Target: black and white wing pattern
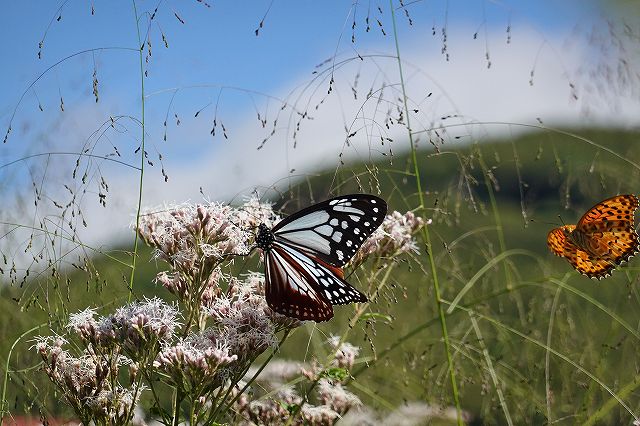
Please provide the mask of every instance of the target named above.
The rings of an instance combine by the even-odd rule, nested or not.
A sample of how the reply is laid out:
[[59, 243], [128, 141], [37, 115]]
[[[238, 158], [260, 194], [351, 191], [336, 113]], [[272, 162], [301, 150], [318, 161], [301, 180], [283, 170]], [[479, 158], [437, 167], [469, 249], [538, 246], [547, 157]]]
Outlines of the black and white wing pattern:
[[367, 297], [353, 287], [343, 279], [341, 270], [308, 257], [305, 253], [281, 243], [275, 242], [267, 255], [266, 262], [266, 287], [265, 294], [268, 305], [277, 312], [303, 320], [326, 321], [333, 316], [333, 305], [361, 302], [367, 302]]
[[320, 259], [333, 266], [340, 267], [344, 266], [355, 254], [364, 241], [382, 224], [387, 212], [387, 203], [380, 198], [367, 194], [354, 194], [334, 198], [306, 208], [286, 218], [275, 226], [272, 230], [276, 240], [295, 247], [305, 251], [315, 258]]
[[255, 244], [265, 252], [266, 275], [265, 294], [268, 305], [276, 312], [302, 320], [326, 321], [333, 316], [333, 305], [368, 301], [366, 296], [345, 281], [341, 267], [347, 263], [366, 239], [382, 223], [388, 207], [384, 200], [368, 194], [353, 194], [334, 198], [306, 208], [288, 217], [271, 229], [261, 223]]

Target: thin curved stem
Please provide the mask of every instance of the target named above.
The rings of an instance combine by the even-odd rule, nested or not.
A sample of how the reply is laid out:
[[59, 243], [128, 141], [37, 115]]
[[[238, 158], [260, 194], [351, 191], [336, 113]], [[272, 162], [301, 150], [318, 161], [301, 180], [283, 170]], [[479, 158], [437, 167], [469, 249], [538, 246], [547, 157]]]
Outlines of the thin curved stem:
[[17, 344], [23, 337], [40, 328], [48, 324], [44, 323], [33, 327], [20, 335], [13, 343], [8, 353], [6, 361], [2, 391], [0, 402], [0, 426], [3, 422], [4, 416], [6, 410], [5, 409], [6, 393], [9, 376], [10, 359], [14, 349]]
[[129, 303], [133, 294], [133, 286], [138, 252], [139, 236], [138, 231], [140, 222], [140, 218], [143, 190], [143, 183], [145, 163], [145, 107], [144, 62], [142, 44], [139, 19], [135, 0], [132, 0], [136, 23], [139, 51], [140, 72], [141, 84], [141, 128], [142, 132], [140, 154], [140, 171], [139, 188], [136, 218], [136, 225], [134, 235], [134, 246], [130, 279], [129, 284]]
[[[457, 382], [453, 362], [444, 309], [442, 304], [434, 254], [430, 239], [428, 227], [424, 226], [422, 229], [422, 234], [428, 255], [433, 281], [433, 286], [446, 355], [453, 396], [456, 408], [457, 421], [458, 425], [463, 426], [462, 414], [457, 387]], [[406, 123], [411, 151], [411, 155], [422, 215], [424, 216], [424, 212], [425, 206], [419, 167], [418, 166], [417, 155], [410, 123], [410, 111], [408, 107], [408, 102], [400, 52], [395, 13], [393, 5], [393, 0], [389, 0], [390, 5], [397, 59], [401, 83]]]

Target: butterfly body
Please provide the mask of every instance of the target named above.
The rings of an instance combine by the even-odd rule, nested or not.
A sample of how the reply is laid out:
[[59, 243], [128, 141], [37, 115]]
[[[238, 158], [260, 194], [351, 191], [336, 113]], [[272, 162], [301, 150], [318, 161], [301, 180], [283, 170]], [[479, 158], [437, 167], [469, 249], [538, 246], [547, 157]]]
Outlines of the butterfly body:
[[276, 312], [303, 320], [326, 321], [333, 316], [333, 305], [367, 301], [367, 297], [345, 281], [342, 268], [353, 256], [364, 241], [382, 222], [386, 214], [387, 206], [384, 200], [368, 194], [354, 194], [334, 198], [309, 207], [291, 215], [271, 229], [260, 223], [255, 245], [262, 250], [265, 256], [265, 294], [268, 305]]
[[577, 271], [591, 278], [601, 279], [609, 275], [614, 268], [623, 262], [628, 261], [638, 250], [640, 246], [640, 239], [635, 229], [634, 215], [640, 203], [635, 195], [619, 195], [605, 200], [595, 205], [585, 213], [576, 225], [564, 225], [549, 232], [547, 239], [548, 246], [553, 253], [566, 258]]
[[275, 238], [272, 231], [262, 222], [258, 227], [258, 233], [256, 237], [256, 246], [264, 251], [268, 251], [271, 247], [271, 244], [274, 242]]

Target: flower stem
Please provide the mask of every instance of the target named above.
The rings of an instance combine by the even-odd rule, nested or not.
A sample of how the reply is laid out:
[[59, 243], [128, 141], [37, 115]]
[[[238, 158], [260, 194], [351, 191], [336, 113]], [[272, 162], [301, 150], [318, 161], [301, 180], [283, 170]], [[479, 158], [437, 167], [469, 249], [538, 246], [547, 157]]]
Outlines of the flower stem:
[[129, 292], [128, 301], [131, 302], [133, 294], [133, 285], [138, 251], [139, 235], [138, 231], [140, 222], [140, 218], [143, 189], [143, 182], [145, 163], [145, 103], [144, 68], [143, 47], [140, 30], [140, 23], [135, 0], [132, 0], [136, 24], [139, 53], [140, 68], [141, 88], [141, 130], [142, 128], [140, 155], [140, 172], [138, 198], [136, 217], [136, 226], [134, 234], [134, 246], [129, 287]]
[[180, 423], [180, 407], [183, 397], [182, 391], [180, 389], [176, 389], [174, 402], [173, 413], [172, 426], [178, 426]]
[[[428, 255], [433, 279], [433, 285], [444, 345], [446, 354], [454, 401], [456, 406], [457, 420], [458, 425], [463, 425], [456, 378], [451, 352], [444, 309], [442, 304], [434, 254], [433, 253], [428, 227], [424, 226], [422, 229], [422, 235]], [[393, 0], [389, 0], [393, 29], [399, 73], [401, 84], [406, 123], [411, 151], [411, 155], [419, 198], [421, 212], [423, 216], [425, 207], [424, 196], [421, 185], [420, 170], [418, 166], [416, 148], [413, 139], [413, 135], [410, 123], [410, 111], [408, 107], [407, 97], [401, 58]]]
[[4, 373], [4, 377], [2, 391], [0, 402], [0, 426], [4, 423], [4, 417], [5, 413], [9, 413], [6, 402], [7, 400], [6, 396], [7, 386], [9, 380], [10, 366], [10, 360], [14, 349], [18, 342], [25, 336], [38, 329], [47, 325], [47, 323], [43, 323], [31, 328], [20, 335], [13, 343], [10, 348], [6, 358], [6, 364]]

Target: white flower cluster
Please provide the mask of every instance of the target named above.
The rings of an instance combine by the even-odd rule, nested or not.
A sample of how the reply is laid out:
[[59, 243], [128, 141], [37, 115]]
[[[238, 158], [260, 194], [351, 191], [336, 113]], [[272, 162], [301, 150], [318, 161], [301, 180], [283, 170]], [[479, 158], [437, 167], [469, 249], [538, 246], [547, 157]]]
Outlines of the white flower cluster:
[[137, 401], [145, 386], [133, 386], [129, 388], [120, 385], [119, 378], [122, 367], [129, 366], [129, 384], [134, 383], [140, 365], [145, 365], [152, 361], [162, 346], [172, 339], [175, 331], [180, 326], [177, 308], [156, 298], [136, 302], [120, 308], [112, 315], [96, 318], [97, 314], [95, 309], [86, 309], [70, 316], [67, 326], [68, 330], [76, 334], [84, 345], [84, 350], [77, 357], [62, 348], [68, 341], [59, 336], [37, 337], [35, 347], [44, 361], [44, 369], [52, 382], [58, 386], [67, 401], [84, 424], [92, 421], [97, 424], [126, 424], [130, 422]]
[[338, 336], [332, 335], [328, 340], [329, 345], [335, 350], [334, 358], [333, 362], [335, 366], [349, 370], [353, 367], [354, 362], [360, 351], [360, 348], [347, 342], [340, 343], [340, 337]]
[[147, 299], [143, 301], [133, 303], [117, 309], [114, 315], [107, 317], [117, 332], [117, 339], [124, 347], [126, 353], [135, 360], [152, 351], [154, 346], [170, 341], [176, 329], [181, 325], [178, 320], [179, 313], [176, 307], [168, 304], [158, 298]]
[[185, 318], [189, 319], [187, 326], [188, 331], [194, 324], [197, 329], [203, 330], [207, 318], [202, 311], [210, 308], [224, 293], [220, 285], [234, 280], [223, 273], [222, 267], [232, 262], [235, 256], [248, 254], [254, 238], [254, 228], [261, 223], [271, 226], [280, 219], [273, 211], [270, 204], [259, 202], [257, 198], [252, 198], [243, 205], [237, 208], [217, 203], [202, 205], [183, 204], [160, 211], [148, 213], [142, 216], [138, 232], [145, 242], [154, 248], [156, 256], [169, 264], [170, 270], [159, 273], [154, 280], [176, 295], [186, 309]]
[[169, 341], [173, 336], [176, 329], [182, 324], [178, 321], [179, 313], [175, 306], [170, 305], [158, 298], [146, 299], [117, 309], [115, 314], [95, 319], [96, 313], [95, 309], [88, 309], [71, 315], [67, 327], [70, 330], [78, 334], [80, 338], [89, 343], [95, 347], [112, 348], [117, 344], [130, 358], [137, 359], [150, 353], [157, 352], [161, 344]]
[[209, 316], [214, 320], [214, 326], [220, 337], [224, 339], [231, 349], [232, 353], [237, 354], [241, 360], [252, 359], [269, 347], [274, 347], [277, 343], [276, 333], [281, 330], [300, 326], [300, 321], [278, 314], [269, 308], [264, 297], [264, 275], [259, 273], [250, 273], [245, 280], [232, 279], [228, 291], [214, 300], [206, 311]]
[[425, 221], [411, 212], [403, 214], [396, 211], [386, 216], [381, 226], [365, 241], [351, 261], [351, 264], [357, 265], [363, 262], [368, 258], [374, 256], [381, 257], [385, 257], [397, 255], [411, 251], [418, 252], [418, 247], [412, 235], [423, 226], [431, 224], [431, 219]]
[[299, 405], [303, 401], [292, 386], [284, 386], [277, 390], [273, 398], [252, 401], [243, 407], [242, 413], [251, 420], [251, 424], [285, 424], [290, 414], [289, 408]]
[[252, 235], [251, 229], [262, 223], [271, 226], [280, 219], [273, 211], [270, 204], [258, 202], [257, 198], [252, 198], [239, 208], [219, 203], [197, 204], [185, 204], [173, 206], [157, 211], [150, 211], [143, 214], [137, 231], [147, 244], [155, 248], [157, 256], [166, 261], [176, 269], [186, 271], [190, 270], [205, 258], [213, 262], [223, 259], [229, 255], [247, 255]]
[[131, 417], [135, 406], [142, 390], [140, 387], [137, 392], [113, 384], [118, 372], [119, 367], [129, 362], [127, 358], [120, 356], [109, 358], [100, 357], [90, 350], [84, 351], [81, 356], [75, 357], [61, 347], [68, 342], [64, 338], [57, 336], [37, 337], [35, 347], [42, 357], [45, 371], [53, 383], [57, 385], [66, 400], [85, 424], [91, 419], [100, 424], [125, 424]]
[[[333, 425], [349, 411], [362, 405], [360, 399], [354, 394], [346, 390], [342, 383], [337, 380], [324, 377], [322, 369], [317, 364], [310, 366], [290, 361], [284, 361], [272, 366], [268, 366], [258, 379], [265, 389], [274, 389], [268, 398], [250, 400], [248, 395], [244, 395], [238, 399], [235, 407], [237, 411], [245, 421], [240, 421], [241, 425], [276, 424], [313, 425], [319, 426]], [[315, 383], [315, 390], [318, 403], [312, 404], [304, 401], [291, 386], [282, 384], [283, 379], [290, 379], [294, 374], [294, 368]], [[339, 344], [339, 338], [332, 336], [328, 342], [336, 352], [336, 359], [330, 366], [353, 365], [353, 361], [359, 352], [359, 348], [348, 343]], [[291, 418], [292, 413], [297, 413], [295, 417]]]
[[320, 402], [342, 416], [344, 414], [349, 410], [362, 404], [359, 398], [354, 394], [344, 389], [341, 383], [323, 378], [319, 380], [317, 393]]
[[137, 402], [141, 393], [142, 389], [135, 393], [131, 390], [118, 386], [111, 390], [104, 389], [95, 396], [87, 400], [86, 404], [93, 412], [95, 418], [100, 418], [109, 419], [110, 424], [126, 424], [130, 420], [130, 415]]
[[252, 273], [243, 281], [231, 278], [228, 290], [217, 295], [205, 309], [205, 313], [213, 320], [211, 326], [199, 333], [193, 333], [173, 345], [167, 345], [156, 358], [154, 365], [168, 374], [170, 382], [178, 386], [188, 386], [188, 389], [205, 389], [222, 384], [225, 379], [243, 374], [256, 357], [270, 347], [274, 347], [277, 343], [276, 333], [282, 329], [298, 326], [301, 322], [273, 312], [267, 305], [263, 294], [264, 278], [262, 274]]
[[329, 426], [334, 424], [340, 416], [340, 414], [326, 405], [315, 406], [308, 404], [304, 404], [301, 410], [301, 414], [304, 420], [301, 424], [313, 426]]
[[172, 346], [169, 346], [162, 350], [154, 362], [154, 366], [167, 374], [174, 383], [180, 383], [184, 390], [189, 391], [205, 387], [215, 388], [221, 384], [221, 378], [219, 372], [220, 368], [237, 360], [237, 355], [230, 355], [228, 347], [221, 341], [213, 341], [207, 333], [192, 335]]
[[[323, 426], [333, 426], [337, 420], [352, 407], [360, 406], [361, 402], [356, 396], [340, 388], [335, 388], [330, 385], [322, 384], [322, 389], [318, 391], [319, 397], [327, 402], [320, 405], [315, 405], [304, 402], [302, 397], [290, 386], [284, 385], [277, 389], [270, 398], [258, 399], [251, 401], [246, 397], [241, 397], [236, 405], [236, 409], [241, 415], [242, 420], [237, 424], [242, 426], [255, 425], [279, 425], [290, 424], [298, 426], [306, 425]], [[299, 413], [295, 419], [289, 418], [298, 406]]]

